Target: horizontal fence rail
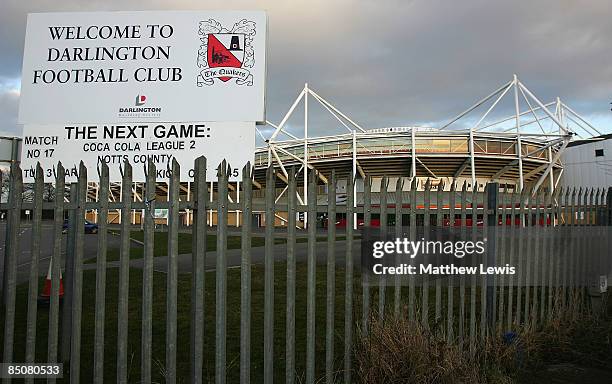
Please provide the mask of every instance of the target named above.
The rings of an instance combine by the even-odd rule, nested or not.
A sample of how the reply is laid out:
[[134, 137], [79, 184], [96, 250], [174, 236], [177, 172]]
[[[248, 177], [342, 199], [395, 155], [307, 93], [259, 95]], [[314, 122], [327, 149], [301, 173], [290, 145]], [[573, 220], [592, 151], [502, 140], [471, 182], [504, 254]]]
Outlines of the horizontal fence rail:
[[[482, 187], [428, 179], [422, 191], [417, 191], [417, 179], [381, 177], [380, 190], [374, 190], [372, 177], [363, 178], [363, 192], [358, 192], [352, 174], [341, 179], [334, 170], [322, 178], [315, 169], [268, 168], [264, 186], [254, 181], [250, 163], [243, 168], [240, 183], [230, 183], [232, 168], [223, 161], [213, 184], [207, 182], [205, 157], [195, 160], [194, 176], [186, 190], [180, 179], [180, 165], [173, 160], [165, 196], [157, 195], [156, 164], [147, 163], [145, 188], [139, 194], [132, 186], [132, 166], [126, 162], [122, 167], [122, 190], [119, 202], [110, 197], [108, 165], [100, 164], [97, 195], [88, 194], [88, 171], [81, 162], [77, 183], [66, 184], [62, 164], [58, 164], [55, 180], [45, 179], [39, 166], [33, 184], [24, 184], [19, 164], [11, 166], [8, 201], [0, 204], [7, 217], [2, 282], [3, 362], [63, 362], [65, 381], [77, 382], [266, 382], [351, 382], [356, 380], [354, 350], [359, 339], [367, 338], [374, 324], [380, 325], [399, 317], [419, 322], [429, 332], [474, 354], [485, 339], [539, 326], [561, 314], [572, 316], [596, 309], [599, 279], [609, 274], [609, 263], [584, 255], [608, 249], [612, 219], [612, 188], [544, 189], [519, 191], [492, 182]], [[521, 273], [471, 276], [446, 274], [431, 279], [411, 276], [375, 277], [365, 271], [364, 252], [371, 241], [402, 238], [439, 242], [450, 232], [460, 240], [487, 239], [483, 268], [513, 264]], [[95, 212], [97, 237], [86, 235], [86, 214]], [[167, 209], [167, 225], [159, 228], [154, 214]], [[109, 224], [109, 213], [117, 211], [121, 218], [119, 226]], [[193, 226], [182, 226], [181, 213], [193, 218]], [[232, 231], [228, 218], [234, 215], [241, 229]], [[143, 217], [139, 226], [130, 222], [137, 211]], [[30, 246], [27, 258], [20, 248]], [[211, 228], [213, 211], [217, 228]], [[46, 211], [53, 220], [43, 220]]]

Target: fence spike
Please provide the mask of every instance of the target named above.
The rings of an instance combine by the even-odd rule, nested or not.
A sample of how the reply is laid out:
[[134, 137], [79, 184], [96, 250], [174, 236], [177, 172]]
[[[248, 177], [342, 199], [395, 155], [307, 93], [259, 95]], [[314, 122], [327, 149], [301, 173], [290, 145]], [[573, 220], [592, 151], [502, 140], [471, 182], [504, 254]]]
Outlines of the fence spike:
[[354, 193], [355, 178], [353, 174], [348, 174], [347, 185], [351, 187], [347, 190], [347, 207], [346, 215], [347, 219], [346, 238], [345, 273], [345, 305], [344, 312], [345, 318], [344, 327], [345, 331], [344, 338], [344, 382], [349, 384], [352, 380], [352, 363], [353, 341], [353, 278], [354, 256], [353, 252], [354, 226]]
[[[32, 245], [31, 250], [30, 267], [28, 297], [27, 326], [26, 337], [26, 344], [25, 363], [33, 363], [35, 359], [36, 337], [37, 313], [37, 302], [39, 275], [39, 266], [41, 246], [40, 245], [42, 229], [42, 214], [44, 179], [44, 172], [39, 161], [36, 165], [33, 204], [33, 218], [31, 242]], [[26, 382], [33, 383], [33, 379], [26, 379]], [[0, 173], [0, 181], [3, 176]]]
[[[308, 200], [307, 198], [308, 210], [307, 214], [308, 218], [307, 269], [307, 317], [306, 321], [307, 325], [306, 334], [306, 384], [313, 384], [315, 381], [315, 371], [316, 347], [315, 340], [316, 336], [315, 332], [316, 296], [316, 252], [315, 248], [316, 244], [316, 206], [317, 202], [316, 189], [316, 170], [312, 169], [308, 174]], [[351, 187], [347, 182], [347, 189]]]
[[[56, 169], [56, 190], [54, 206], [54, 244], [53, 255], [51, 261], [51, 289], [49, 309], [49, 325], [47, 362], [58, 362], [57, 349], [58, 349], [59, 327], [59, 292], [60, 278], [59, 278], [62, 254], [62, 235], [64, 219], [65, 176], [65, 170], [61, 162], [58, 162]], [[49, 381], [54, 382], [54, 378]]]
[[[334, 336], [335, 298], [335, 266], [336, 262], [335, 253], [336, 224], [336, 172], [333, 168], [331, 174], [329, 181], [327, 199], [328, 206], [327, 215], [327, 254], [326, 277], [326, 322], [325, 353], [325, 375], [326, 383], [333, 383], [334, 377]], [[351, 188], [347, 182], [347, 195]], [[347, 197], [347, 209], [351, 203]]]
[[296, 198], [297, 190], [296, 172], [295, 167], [291, 167], [288, 177], [288, 187], [287, 194], [288, 212], [287, 245], [287, 275], [286, 279], [287, 289], [286, 329], [285, 368], [285, 383], [290, 384], [295, 384], [295, 327], [296, 313], [295, 309], [296, 287], [296, 259], [295, 250], [296, 228], [297, 204]]
[[126, 160], [123, 164], [121, 199], [121, 227], [119, 273], [118, 322], [117, 341], [117, 382], [123, 383], [127, 382], [128, 372], [128, 323], [129, 279], [130, 243], [130, 218], [132, 199], [132, 165]]
[[4, 343], [3, 362], [8, 363], [14, 362], [14, 340], [15, 316], [17, 267], [18, 255], [21, 255], [19, 240], [19, 235], [21, 228], [21, 211], [23, 196], [23, 187], [22, 172], [18, 163], [12, 163], [10, 177], [9, 203], [10, 209], [8, 213], [9, 217], [9, 221], [7, 237], [7, 251], [5, 254], [5, 264], [4, 269], [3, 284], [5, 288], [3, 292], [4, 298], [3, 302], [5, 311], [4, 324]]
[[[265, 207], [265, 241], [264, 274], [264, 383], [272, 383], [273, 379], [274, 357], [273, 351], [274, 347], [274, 248], [275, 192], [275, 174], [273, 165], [269, 164], [266, 174]], [[307, 168], [303, 171], [307, 172]]]
[[248, 384], [250, 380], [251, 342], [251, 291], [252, 287], [251, 282], [251, 259], [252, 203], [252, 191], [253, 187], [250, 161], [242, 168], [242, 186], [243, 190], [241, 199], [242, 205], [241, 251], [241, 281], [240, 286], [241, 294], [240, 325], [240, 382], [244, 384]]

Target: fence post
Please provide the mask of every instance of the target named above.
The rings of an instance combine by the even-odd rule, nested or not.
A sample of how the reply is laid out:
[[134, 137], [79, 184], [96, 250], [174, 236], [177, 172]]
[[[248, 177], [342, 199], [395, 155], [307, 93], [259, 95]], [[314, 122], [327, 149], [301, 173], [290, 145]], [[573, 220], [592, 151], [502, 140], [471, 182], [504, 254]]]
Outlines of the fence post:
[[[498, 200], [499, 184], [495, 182], [487, 184], [487, 206], [488, 210], [487, 215], [487, 255], [486, 266], [496, 266], [496, 246], [497, 226], [498, 222], [497, 218]], [[494, 276], [491, 274], [487, 274], [486, 285], [486, 307], [487, 325], [491, 330], [494, 325], [494, 310], [495, 304], [493, 299], [495, 286], [493, 286]]]
[[317, 175], [315, 170], [310, 170], [308, 180], [308, 195], [307, 202], [308, 206], [307, 217], [308, 242], [307, 249], [307, 318], [306, 341], [306, 384], [314, 384], [315, 380], [315, 367], [316, 349], [315, 336], [316, 290], [316, 224], [317, 208], [316, 179]]
[[[395, 237], [399, 239], [402, 237], [403, 227], [403, 217], [402, 213], [403, 197], [403, 187], [404, 183], [402, 177], [398, 177], [396, 184], [395, 195]], [[402, 277], [397, 273], [394, 278], [394, 316], [398, 319], [400, 315], [401, 297], [401, 283]], [[399, 254], [396, 254], [396, 260], [395, 258], [396, 265], [399, 265], [401, 260]]]
[[156, 181], [156, 167], [154, 162], [150, 159], [147, 166], [146, 173], [145, 206], [143, 222], [144, 226], [143, 282], [142, 312], [141, 343], [141, 379], [143, 383], [151, 383], [151, 378], [152, 329], [153, 284], [154, 231], [154, 220], [153, 216], [155, 209]]
[[[605, 239], [606, 237], [607, 245], [606, 249], [610, 249], [612, 241], [611, 235], [612, 223], [612, 187], [608, 187], [606, 194], [606, 205], [605, 209], [603, 222], [605, 226], [604, 231], [605, 231], [604, 235]], [[611, 271], [607, 269], [606, 273], [609, 278], [611, 274]], [[604, 264], [610, 269], [610, 263]], [[610, 286], [610, 280], [608, 280], [608, 286]]]
[[[410, 232], [409, 236], [411, 241], [416, 241], [417, 213], [417, 178], [413, 177], [410, 183], [410, 226], [409, 230]], [[408, 296], [408, 318], [410, 321], [414, 321], [416, 316], [415, 311], [415, 298], [416, 294], [415, 281], [415, 277], [411, 274], [408, 278], [409, 289]], [[410, 258], [410, 266], [414, 266], [414, 259]]]
[[81, 349], [82, 291], [82, 283], [83, 275], [82, 268], [84, 245], [85, 208], [87, 193], [87, 168], [81, 160], [79, 167], [76, 204], [74, 208], [75, 222], [75, 233], [73, 261], [74, 264], [72, 273], [73, 277], [72, 290], [72, 313], [70, 347], [70, 383], [80, 383]]
[[[459, 315], [458, 334], [460, 347], [463, 348], [465, 337], [465, 327], [466, 309], [465, 302], [466, 284], [466, 279], [465, 275], [460, 275], [459, 280]], [[467, 213], [466, 209], [467, 203], [467, 181], [464, 180], [462, 187], [460, 200], [461, 204], [460, 211], [460, 230], [461, 238], [466, 238], [467, 234]]]
[[19, 235], [21, 224], [21, 215], [23, 184], [22, 179], [22, 172], [18, 164], [13, 163], [11, 170], [11, 186], [10, 209], [9, 213], [10, 221], [8, 231], [11, 247], [5, 258], [6, 274], [3, 278], [6, 282], [5, 299], [4, 338], [4, 343], [3, 362], [9, 363], [13, 362], [14, 326], [15, 322], [16, 284], [16, 276], [17, 258], [20, 253], [19, 240]]
[[106, 289], [107, 247], [107, 230], [109, 195], [109, 172], [108, 165], [102, 161], [99, 185], [98, 203], [99, 208], [98, 217], [98, 236], [96, 268], [96, 286], [95, 313], [94, 370], [94, 383], [101, 384], [104, 382], [104, 353], [105, 323]]
[[[379, 220], [380, 240], [386, 241], [387, 239], [388, 222], [387, 199], [388, 185], [389, 181], [387, 177], [383, 176], [380, 186], [380, 209]], [[378, 297], [379, 301], [378, 308], [379, 322], [383, 324], [385, 312], [386, 286], [386, 274], [379, 277], [379, 286]]]
[[[367, 244], [371, 236], [371, 186], [370, 177], [368, 175], [363, 179], [364, 187], [363, 218], [364, 226], [362, 233], [362, 244]], [[370, 285], [369, 272], [363, 268], [361, 269], [362, 285], [362, 332], [364, 336], [368, 336], [368, 331], [370, 315]]]
[[[67, 232], [65, 265], [63, 278], [64, 282], [64, 296], [62, 308], [62, 327], [61, 350], [61, 361], [65, 363], [69, 361], [70, 355], [72, 312], [74, 272], [73, 268], [75, 248], [75, 209], [70, 209], [68, 213], [68, 221]], [[75, 204], [77, 200], [77, 183], [72, 182], [69, 188], [69, 200], [71, 205]]]
[[[192, 228], [192, 266], [193, 270], [192, 281], [191, 325], [190, 329], [191, 341], [191, 355], [192, 383], [203, 383], [202, 371], [204, 348], [204, 304], [205, 282], [205, 265], [207, 238], [206, 215], [207, 191], [206, 178], [206, 158], [202, 156], [195, 159], [195, 169], [194, 184], [195, 188], [193, 198], [195, 216]], [[152, 196], [147, 196], [147, 200], [155, 197], [155, 182], [153, 177], [153, 188], [147, 187], [147, 194], [152, 189]], [[242, 186], [246, 189], [246, 183]], [[151, 268], [153, 258], [151, 256]]]
[[240, 382], [243, 384], [248, 384], [250, 380], [251, 342], [251, 253], [252, 199], [252, 183], [251, 166], [248, 162], [242, 170], [242, 185], [243, 189], [242, 202], [242, 210], [243, 216], [241, 234], [241, 311], [240, 351]]
[[[447, 280], [447, 321], [446, 330], [447, 342], [450, 343], [454, 340], [454, 319], [453, 308], [455, 280], [454, 276], [450, 275]], [[456, 183], [454, 179], [452, 179], [449, 191], [449, 233], [451, 233], [455, 223]]]
[[[275, 175], [273, 166], [271, 165], [267, 168], [266, 178], [265, 201], [265, 226], [264, 287], [264, 383], [273, 383], [273, 372], [274, 360], [273, 350], [274, 346], [274, 253], [275, 187]], [[316, 223], [309, 223], [309, 228]], [[308, 169], [304, 169], [305, 174]]]
[[[34, 195], [33, 203], [32, 246], [29, 280], [27, 323], [26, 348], [25, 363], [33, 363], [35, 359], [37, 316], [37, 303], [39, 272], [40, 247], [42, 227], [42, 208], [44, 180], [44, 171], [38, 162], [36, 169]], [[27, 379], [26, 382], [33, 383], [33, 379]]]
[[[330, 384], [334, 382], [334, 337], [335, 331], [334, 327], [335, 307], [335, 265], [336, 261], [335, 254], [336, 226], [336, 181], [335, 170], [332, 170], [331, 177], [328, 184], [328, 197], [327, 240], [326, 301], [326, 348], [325, 369], [326, 383]], [[347, 198], [347, 209], [353, 202]], [[347, 233], [349, 227], [348, 223], [349, 215], [347, 210]], [[350, 189], [348, 183], [347, 185], [347, 193]], [[347, 239], [347, 248], [348, 246], [348, 237]]]
[[[54, 206], [54, 244], [53, 255], [51, 261], [51, 288], [49, 308], [48, 354], [47, 359], [48, 362], [57, 362], [58, 333], [59, 319], [59, 305], [60, 279], [59, 275], [61, 270], [62, 244], [62, 233], [64, 217], [65, 169], [59, 161], [56, 170], [56, 190]], [[55, 379], [48, 380], [53, 383]]]
[[118, 326], [117, 335], [117, 382], [123, 383], [127, 382], [127, 377], [128, 365], [127, 361], [128, 333], [128, 326], [129, 274], [130, 244], [130, 216], [132, 197], [132, 166], [125, 160], [121, 189], [121, 223], [119, 280], [118, 307], [117, 322]]
[[296, 228], [296, 217], [297, 213], [296, 202], [297, 190], [295, 171], [293, 166], [289, 173], [288, 182], [287, 199], [288, 207], [287, 211], [288, 217], [287, 240], [287, 273], [286, 282], [287, 286], [286, 333], [286, 351], [285, 374], [285, 384], [294, 384], [295, 380], [295, 307], [296, 285], [296, 265], [295, 250]]
[[606, 206], [604, 216], [604, 221], [605, 225], [610, 226], [612, 226], [612, 187], [608, 187], [606, 195]]
[[355, 174], [349, 173], [347, 180], [346, 220], [346, 248], [345, 271], [345, 319], [344, 372], [344, 383], [350, 384], [352, 380], [352, 363], [353, 331], [353, 260], [354, 218], [354, 208]]

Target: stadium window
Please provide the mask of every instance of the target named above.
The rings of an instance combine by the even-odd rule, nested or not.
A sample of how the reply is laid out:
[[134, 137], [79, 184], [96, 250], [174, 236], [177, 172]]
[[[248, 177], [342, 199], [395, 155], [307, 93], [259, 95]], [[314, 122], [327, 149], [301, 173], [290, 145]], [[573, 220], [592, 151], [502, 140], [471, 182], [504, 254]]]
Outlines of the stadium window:
[[604, 155], [604, 149], [595, 149], [595, 157], [603, 157]]

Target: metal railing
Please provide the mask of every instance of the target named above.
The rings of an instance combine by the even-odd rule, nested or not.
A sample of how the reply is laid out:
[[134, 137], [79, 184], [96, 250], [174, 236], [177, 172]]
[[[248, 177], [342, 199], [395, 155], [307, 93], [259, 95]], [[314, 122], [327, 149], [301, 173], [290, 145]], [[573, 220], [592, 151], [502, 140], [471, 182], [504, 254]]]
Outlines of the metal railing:
[[[217, 176], [218, 199], [210, 201], [204, 157], [195, 160], [192, 200], [179, 201], [180, 165], [173, 161], [167, 201], [155, 200], [155, 164], [147, 164], [145, 200], [134, 203], [131, 188], [123, 188], [121, 202], [109, 202], [109, 172], [106, 163], [100, 167], [100, 189], [97, 201], [87, 201], [87, 169], [82, 163], [69, 197], [59, 192], [53, 202], [43, 202], [43, 169], [37, 168], [32, 202], [23, 202], [22, 172], [17, 164], [12, 166], [9, 202], [0, 206], [8, 213], [3, 282], [4, 329], [2, 362], [63, 362], [70, 382], [154, 382], [161, 377], [170, 384], [179, 381], [224, 383], [231, 380], [295, 383], [299, 379], [311, 384], [323, 377], [326, 382], [354, 382], [353, 348], [358, 329], [362, 338], [374, 317], [383, 322], [386, 316], [404, 316], [440, 330], [450, 342], [458, 342], [473, 351], [486, 335], [544, 322], [558, 310], [581, 308], [590, 308], [585, 294], [587, 269], [577, 247], [570, 263], [544, 268], [555, 259], [553, 243], [530, 238], [534, 245], [523, 252], [516, 246], [528, 238], [514, 242], [503, 236], [489, 243], [489, 254], [524, 265], [528, 272], [523, 276], [457, 278], [447, 276], [418, 284], [411, 278], [405, 288], [399, 278], [372, 284], [370, 276], [354, 265], [360, 258], [357, 239], [367, 227], [384, 235], [413, 236], [417, 227], [458, 227], [465, 238], [479, 229], [502, 232], [531, 226], [534, 233], [548, 227], [599, 227], [598, 236], [608, 237], [612, 213], [612, 190], [583, 189], [568, 191], [508, 193], [496, 183], [488, 184], [485, 191], [471, 190], [465, 182], [460, 190], [426, 184], [422, 202], [417, 200], [415, 179], [409, 192], [403, 192], [404, 179], [397, 179], [394, 205], [388, 204], [388, 179], [383, 177], [379, 204], [372, 205], [370, 178], [364, 179], [364, 205], [353, 206], [354, 181], [349, 174], [346, 204], [336, 204], [336, 173], [329, 174], [328, 205], [316, 205], [319, 179], [314, 171], [310, 172], [307, 204], [298, 204], [295, 169], [289, 169], [287, 202], [281, 205], [275, 202], [276, 171], [271, 166], [267, 171], [264, 204], [253, 204], [252, 168], [248, 164], [243, 169], [239, 204], [227, 201], [229, 170], [224, 162]], [[144, 210], [142, 262], [137, 270], [142, 282], [132, 281], [130, 220], [121, 221], [118, 263], [107, 262], [108, 246], [107, 216], [110, 209], [120, 209], [123, 218], [128, 218], [132, 210]], [[154, 279], [155, 233], [154, 209], [168, 209], [165, 303], [164, 339], [154, 333], [155, 285], [161, 282]], [[193, 210], [189, 306], [179, 306], [179, 285], [185, 280], [179, 274], [179, 211]], [[43, 208], [54, 210], [51, 268], [51, 291], [48, 306], [38, 302]], [[98, 228], [94, 290], [84, 290], [84, 247], [85, 211], [98, 210]], [[242, 214], [239, 248], [239, 286], [229, 285], [228, 212], [237, 210]], [[26, 282], [17, 282], [22, 211], [32, 210], [29, 276]], [[263, 271], [253, 276], [253, 212], [265, 212]], [[117, 267], [117, 307], [108, 307], [108, 272]], [[345, 229], [337, 228], [331, 220], [322, 236], [315, 223], [322, 212], [329, 218], [344, 217]], [[84, 316], [84, 304], [93, 302], [93, 314], [85, 313], [87, 319], [93, 318], [93, 340], [83, 340]], [[238, 339], [228, 337], [228, 315], [239, 311]], [[263, 308], [254, 307], [254, 277], [263, 281]], [[65, 250], [62, 233], [66, 214], [74, 214], [74, 221]], [[216, 236], [215, 265], [207, 264], [207, 238]], [[286, 212], [288, 226], [281, 236], [274, 224], [276, 212]], [[189, 343], [189, 373], [185, 372], [176, 354]], [[56, 191], [65, 191], [64, 168], [57, 164]], [[296, 216], [303, 211], [310, 224], [304, 233], [296, 227]], [[207, 226], [207, 209], [218, 211], [218, 225], [213, 229]], [[132, 168], [128, 162], [123, 167], [123, 186], [132, 183]], [[189, 318], [189, 338], [179, 337], [183, 324], [178, 318]], [[60, 270], [64, 266], [65, 296], [60, 300]], [[214, 294], [207, 289], [206, 278], [214, 275]], [[305, 257], [299, 256], [298, 243], [305, 237]], [[208, 369], [208, 352], [214, 350], [214, 369]], [[254, 348], [253, 340], [261, 329], [261, 345]], [[240, 357], [229, 356], [228, 343], [238, 343], [230, 348]], [[280, 269], [286, 277], [284, 282], [274, 277]], [[142, 286], [141, 294], [129, 289], [137, 283]], [[109, 321], [109, 313], [116, 310], [116, 324]], [[116, 337], [107, 335], [111, 326], [116, 326]], [[14, 353], [20, 344], [25, 342], [25, 352]], [[139, 355], [140, 367], [133, 366], [134, 355]], [[24, 340], [18, 331], [25, 319]], [[16, 311], [25, 300], [27, 311]], [[164, 356], [159, 356], [159, 344], [165, 348]], [[116, 366], [116, 373], [109, 373], [107, 366]], [[277, 239], [286, 243], [279, 252]], [[40, 342], [41, 328], [48, 339]], [[325, 249], [317, 249], [317, 241], [324, 243]], [[263, 322], [255, 322], [260, 310]], [[215, 303], [204, 303], [210, 295]], [[108, 340], [116, 341], [116, 346], [108, 346]], [[83, 374], [84, 366], [94, 367]], [[316, 315], [324, 307], [324, 317]], [[215, 313], [207, 320], [207, 310]], [[323, 253], [325, 262], [316, 259]], [[39, 349], [46, 344], [46, 354]]]

